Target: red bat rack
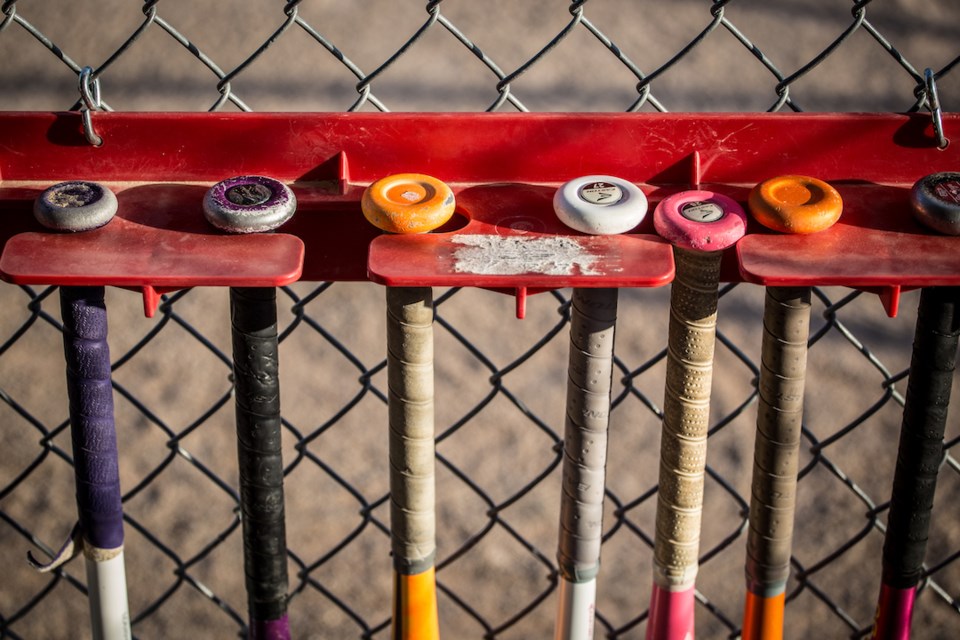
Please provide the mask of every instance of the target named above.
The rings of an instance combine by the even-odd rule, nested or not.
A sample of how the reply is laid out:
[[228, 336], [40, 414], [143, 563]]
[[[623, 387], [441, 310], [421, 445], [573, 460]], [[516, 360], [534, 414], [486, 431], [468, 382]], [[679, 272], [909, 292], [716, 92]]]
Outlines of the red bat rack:
[[[154, 310], [159, 292], [193, 286], [278, 286], [297, 280], [371, 280], [394, 286], [476, 286], [516, 293], [521, 316], [526, 293], [564, 287], [645, 287], [666, 285], [674, 276], [671, 247], [654, 235], [650, 217], [629, 235], [589, 237], [565, 228], [555, 218], [550, 201], [557, 186], [579, 175], [610, 174], [639, 184], [654, 206], [664, 195], [698, 185], [744, 201], [752, 185], [779, 174], [806, 174], [831, 182], [844, 198], [844, 214], [834, 228], [809, 236], [781, 236], [752, 225], [747, 236], [725, 256], [724, 279], [771, 285], [842, 285], [878, 292], [893, 316], [901, 288], [960, 284], [960, 240], [931, 234], [912, 221], [908, 201], [909, 187], [924, 174], [960, 168], [960, 144], [939, 150], [929, 115], [795, 114], [144, 114], [93, 113], [93, 124], [104, 142], [98, 148], [87, 143], [78, 113], [1, 113], [0, 118], [0, 208], [2, 212], [0, 277], [17, 284], [112, 285], [142, 290], [148, 315]], [[425, 236], [381, 236], [360, 214], [359, 200], [365, 186], [384, 175], [410, 171], [431, 174], [451, 184], [459, 200], [455, 223]], [[289, 183], [298, 197], [298, 214], [275, 234], [227, 237], [207, 225], [201, 214], [202, 193], [214, 182], [240, 174], [265, 174]], [[74, 179], [98, 180], [118, 191], [119, 217], [101, 230], [74, 235], [43, 232], [30, 213], [32, 200], [51, 183]], [[959, 116], [943, 116], [946, 134], [960, 129]]]
[[[18, 284], [97, 285], [117, 286], [142, 291], [146, 316], [153, 316], [162, 293], [198, 285], [225, 286], [279, 286], [298, 280], [302, 271], [304, 247], [300, 238], [286, 234], [227, 236], [210, 229], [200, 206], [207, 187], [197, 185], [112, 183], [105, 181], [118, 195], [118, 215], [107, 225], [95, 230], [76, 234], [45, 231], [36, 223], [9, 238], [0, 259], [2, 278]], [[17, 227], [32, 216], [29, 203], [40, 194], [41, 186], [8, 188], [5, 180], [0, 188], [4, 212], [17, 217]]]

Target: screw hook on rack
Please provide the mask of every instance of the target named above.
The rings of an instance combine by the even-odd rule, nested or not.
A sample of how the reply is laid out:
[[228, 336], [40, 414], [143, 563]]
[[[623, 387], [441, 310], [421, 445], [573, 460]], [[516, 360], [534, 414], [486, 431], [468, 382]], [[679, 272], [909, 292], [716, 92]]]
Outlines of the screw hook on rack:
[[935, 134], [937, 137], [937, 145], [939, 149], [944, 150], [949, 144], [949, 140], [944, 136], [942, 117], [942, 109], [939, 100], [934, 73], [932, 69], [926, 68], [924, 74], [927, 105], [930, 110], [933, 121]]
[[99, 78], [95, 78], [91, 81], [93, 70], [90, 66], [86, 66], [81, 69], [79, 76], [79, 90], [81, 97], [81, 105], [80, 109], [85, 137], [92, 146], [102, 146], [103, 138], [94, 131], [91, 112], [102, 109]]

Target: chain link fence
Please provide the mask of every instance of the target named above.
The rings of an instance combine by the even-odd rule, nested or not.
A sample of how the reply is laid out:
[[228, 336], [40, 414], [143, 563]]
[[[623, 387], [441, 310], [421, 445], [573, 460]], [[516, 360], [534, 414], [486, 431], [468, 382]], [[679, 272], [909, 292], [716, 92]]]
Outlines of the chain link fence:
[[[559, 2], [228, 1], [209, 6], [163, 0], [74, 3], [5, 0], [0, 7], [0, 109], [234, 110], [777, 110], [910, 111], [928, 107], [923, 71], [932, 68], [945, 110], [960, 102], [959, 12], [947, 1], [793, 1]], [[559, 576], [555, 564], [569, 304], [568, 290], [531, 297], [525, 321], [514, 320], [511, 298], [482, 290], [437, 290], [438, 575], [442, 631], [449, 638], [550, 638]], [[154, 319], [144, 319], [137, 295], [108, 291], [133, 625], [135, 637], [237, 637], [245, 623], [226, 291], [198, 289], [167, 295]], [[281, 290], [281, 353], [292, 627], [297, 638], [389, 637], [390, 582], [385, 349], [382, 288], [368, 283], [299, 283]], [[815, 289], [798, 513], [787, 612], [788, 637], [865, 637], [870, 627], [880, 576], [880, 556], [916, 307], [916, 294], [905, 294], [898, 319], [888, 319], [874, 297], [842, 289]], [[0, 458], [0, 636], [14, 638], [87, 637], [85, 579], [77, 562], [44, 576], [27, 567], [25, 553], [51, 557], [75, 517], [59, 317], [53, 289], [0, 286], [0, 421], [5, 439]], [[621, 292], [597, 628], [608, 638], [642, 638], [649, 599], [667, 315], [666, 289]], [[759, 286], [730, 285], [722, 290], [697, 615], [698, 634], [707, 639], [739, 636], [763, 295]], [[960, 493], [960, 466], [954, 456], [960, 430], [950, 422], [915, 626], [919, 638], [953, 638], [960, 627], [960, 535], [953, 508]], [[88, 65], [93, 91], [82, 101], [77, 79]]]

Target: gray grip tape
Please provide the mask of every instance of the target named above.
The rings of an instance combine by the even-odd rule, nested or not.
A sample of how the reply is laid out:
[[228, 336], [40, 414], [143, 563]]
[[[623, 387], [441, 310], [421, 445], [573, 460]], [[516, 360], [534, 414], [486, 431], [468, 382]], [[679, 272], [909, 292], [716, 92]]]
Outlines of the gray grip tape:
[[558, 562], [562, 576], [570, 582], [583, 582], [594, 578], [599, 570], [606, 457], [612, 378], [612, 361], [618, 294], [616, 289], [578, 289], [573, 292], [564, 447]]
[[432, 292], [431, 288], [387, 288], [387, 324], [389, 428], [392, 546], [396, 571], [406, 575], [418, 574], [433, 566], [435, 551], [435, 476], [433, 345], [433, 315]]
[[759, 405], [754, 460], [746, 566], [748, 589], [760, 595], [777, 593], [785, 586], [789, 573], [795, 507], [810, 315], [810, 288], [772, 288], [766, 290], [759, 390]]
[[709, 425], [709, 407], [715, 339], [718, 287], [721, 252], [699, 252], [675, 247], [676, 277], [672, 283], [664, 409], [661, 440], [660, 479], [656, 524], [654, 580], [661, 588], [671, 591], [689, 588], [694, 584], [697, 571], [706, 453], [706, 442]]

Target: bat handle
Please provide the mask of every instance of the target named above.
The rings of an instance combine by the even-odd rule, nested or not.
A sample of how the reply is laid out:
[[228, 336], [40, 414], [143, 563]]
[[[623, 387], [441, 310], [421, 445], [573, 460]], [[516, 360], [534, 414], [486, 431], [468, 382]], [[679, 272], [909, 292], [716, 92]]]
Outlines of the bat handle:
[[[913, 594], [921, 577], [938, 474], [943, 454], [943, 442], [960, 332], [960, 287], [932, 287], [921, 290], [917, 321], [886, 534], [883, 549], [882, 591], [873, 638], [906, 638], [885, 627], [889, 620], [897, 628], [906, 624], [907, 634]], [[892, 612], [884, 606], [899, 603], [900, 610]]]
[[707, 252], [675, 247], [676, 276], [671, 287], [670, 318], [668, 328], [668, 351], [661, 442], [659, 483], [654, 551], [654, 584], [647, 633], [648, 639], [693, 637], [694, 581], [697, 573], [709, 415], [721, 251]]
[[782, 637], [784, 594], [789, 574], [803, 411], [804, 388], [809, 331], [811, 290], [807, 288], [767, 287], [765, 297], [758, 414], [755, 444], [746, 568], [748, 594], [743, 623], [743, 640], [776, 640]]
[[281, 442], [281, 431], [276, 292], [274, 288], [234, 288], [230, 289], [237, 432], [245, 572], [251, 638], [277, 640], [289, 638], [287, 622], [287, 595], [288, 583]]
[[596, 583], [599, 570], [607, 445], [613, 366], [613, 352], [618, 293], [616, 289], [577, 289], [573, 291], [564, 447], [558, 562], [561, 576], [561, 599], [558, 611], [555, 638], [565, 640], [587, 640], [593, 637]]
[[107, 323], [103, 287], [62, 287], [60, 293], [64, 330], [63, 334], [77, 491], [81, 527], [85, 541], [96, 549], [107, 550], [123, 548], [122, 510], [118, 463], [118, 452], [114, 420], [109, 349], [107, 341]]
[[87, 563], [90, 600], [94, 637], [98, 640], [124, 640], [131, 635], [123, 557], [123, 521], [109, 349], [107, 341], [107, 318], [103, 287], [61, 287], [60, 293], [63, 334], [77, 498], [84, 553]]
[[433, 640], [439, 637], [439, 629], [434, 570], [436, 548], [435, 535], [435, 506], [434, 382], [433, 371], [433, 307], [432, 290], [427, 287], [388, 287], [386, 291], [390, 483], [391, 491], [391, 536], [395, 576], [393, 639], [398, 640]]

